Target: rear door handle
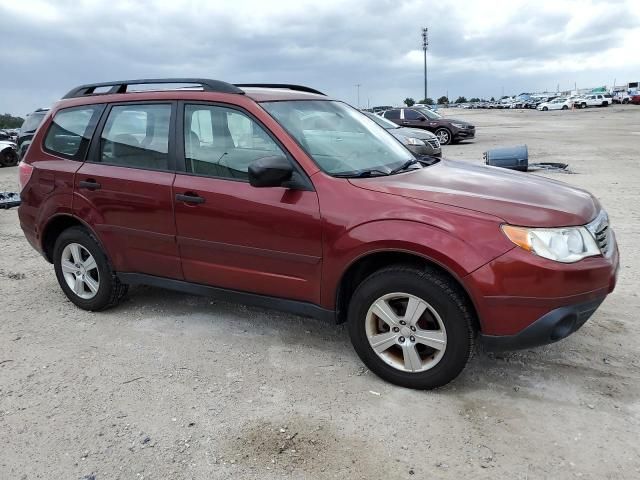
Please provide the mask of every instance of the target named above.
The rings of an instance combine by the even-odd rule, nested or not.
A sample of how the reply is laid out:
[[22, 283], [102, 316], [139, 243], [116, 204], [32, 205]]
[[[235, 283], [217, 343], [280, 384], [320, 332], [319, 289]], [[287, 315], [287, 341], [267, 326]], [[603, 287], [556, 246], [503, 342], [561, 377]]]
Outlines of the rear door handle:
[[87, 180], [79, 182], [79, 187], [81, 188], [85, 188], [91, 190], [96, 190], [101, 188], [101, 184], [92, 179]]
[[205, 198], [199, 196], [195, 194], [190, 193], [188, 194], [176, 194], [176, 200], [179, 201], [187, 203], [197, 204], [201, 204], [205, 202]]

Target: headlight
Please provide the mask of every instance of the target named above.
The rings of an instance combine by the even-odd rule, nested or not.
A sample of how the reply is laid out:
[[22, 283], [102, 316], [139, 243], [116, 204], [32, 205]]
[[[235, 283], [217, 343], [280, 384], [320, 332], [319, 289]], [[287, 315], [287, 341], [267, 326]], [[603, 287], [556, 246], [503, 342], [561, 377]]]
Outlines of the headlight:
[[516, 245], [526, 250], [548, 259], [565, 263], [574, 263], [586, 257], [600, 255], [601, 252], [592, 234], [584, 227], [540, 228], [532, 228], [518, 227], [505, 224], [501, 227], [506, 236]]
[[451, 124], [455, 127], [462, 129], [463, 129], [467, 126], [465, 124], [457, 123], [452, 122]]
[[404, 137], [406, 146], [407, 145], [418, 146], [423, 146], [426, 144], [421, 140], [416, 138], [410, 137]]

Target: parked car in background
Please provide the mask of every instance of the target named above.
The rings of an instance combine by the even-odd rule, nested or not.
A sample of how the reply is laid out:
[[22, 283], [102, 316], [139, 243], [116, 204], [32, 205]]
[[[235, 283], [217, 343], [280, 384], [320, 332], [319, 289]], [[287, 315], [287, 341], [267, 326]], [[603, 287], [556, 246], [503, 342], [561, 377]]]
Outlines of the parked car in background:
[[16, 143], [10, 140], [0, 140], [0, 167], [5, 167], [14, 166], [18, 164], [17, 146]]
[[22, 159], [37, 129], [49, 111], [49, 108], [39, 108], [27, 116], [19, 130], [17, 139], [18, 157]]
[[617, 91], [619, 92], [615, 92], [612, 96], [612, 102], [618, 104], [627, 104], [630, 102], [631, 96], [628, 92], [624, 91]]
[[640, 93], [636, 93], [636, 94], [630, 96], [629, 101], [629, 103], [637, 105], [640, 105]]
[[435, 134], [440, 144], [445, 145], [458, 142], [467, 139], [475, 138], [475, 126], [465, 121], [461, 120], [446, 118], [437, 113], [427, 109], [419, 108], [394, 108], [384, 112], [383, 117], [401, 126], [422, 129], [430, 131]]
[[584, 95], [578, 99], [576, 104], [583, 108], [590, 107], [594, 106], [603, 107], [609, 106], [612, 102], [612, 96], [608, 94], [587, 94], [589, 95]]
[[551, 101], [542, 103], [537, 106], [537, 110], [543, 111], [554, 110], [566, 110], [570, 109], [573, 105], [573, 101], [570, 101], [568, 98], [560, 97]]
[[420, 129], [402, 127], [391, 121], [369, 112], [362, 112], [368, 117], [385, 129], [405, 145], [410, 150], [417, 155], [424, 155], [440, 157], [442, 152], [440, 144], [436, 136], [432, 133], [428, 131]]

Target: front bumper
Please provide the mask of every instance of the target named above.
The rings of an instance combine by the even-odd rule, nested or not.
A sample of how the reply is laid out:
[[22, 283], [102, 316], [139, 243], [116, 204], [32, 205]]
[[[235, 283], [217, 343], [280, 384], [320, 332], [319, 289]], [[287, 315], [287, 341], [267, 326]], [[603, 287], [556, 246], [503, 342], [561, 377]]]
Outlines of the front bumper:
[[441, 156], [441, 148], [436, 148], [432, 146], [427, 143], [424, 145], [418, 145], [420, 146], [412, 145], [407, 145], [407, 148], [414, 154], [419, 156], [423, 155], [439, 157]]
[[453, 139], [455, 140], [459, 140], [475, 138], [475, 128], [470, 128], [472, 129], [458, 129], [457, 131], [453, 132]]
[[523, 348], [557, 341], [576, 331], [589, 317], [615, 287], [619, 268], [619, 254], [612, 231], [610, 240], [612, 246], [607, 255], [592, 257], [570, 264], [558, 263], [532, 254], [516, 247], [465, 277], [464, 282], [471, 294], [480, 321], [481, 337], [489, 347], [501, 350]]
[[547, 313], [518, 333], [513, 335], [480, 335], [480, 339], [486, 351], [499, 351], [523, 349], [553, 343], [565, 338], [576, 331], [586, 322], [602, 303], [605, 297], [601, 297], [591, 301], [557, 308]]

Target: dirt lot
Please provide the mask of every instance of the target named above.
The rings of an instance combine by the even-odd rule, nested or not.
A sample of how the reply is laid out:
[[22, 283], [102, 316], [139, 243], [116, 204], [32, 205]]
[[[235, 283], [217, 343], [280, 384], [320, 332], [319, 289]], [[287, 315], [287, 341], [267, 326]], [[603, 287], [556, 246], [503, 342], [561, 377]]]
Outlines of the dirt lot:
[[[571, 112], [452, 110], [448, 115], [468, 119], [479, 127], [476, 141], [445, 148], [445, 156], [479, 162], [486, 147], [528, 143], [531, 161], [568, 162], [575, 174], [548, 174], [593, 192], [608, 210], [618, 237], [623, 264], [617, 289], [579, 333], [553, 346], [497, 356], [477, 353], [457, 382], [436, 392], [417, 392], [388, 385], [364, 369], [350, 346], [345, 329], [309, 319], [145, 287], [132, 288], [125, 303], [105, 313], [88, 313], [75, 308], [60, 292], [51, 266], [29, 247], [20, 230], [16, 210], [0, 211], [0, 286], [2, 322], [0, 340], [0, 479], [154, 479], [389, 478], [498, 478], [521, 479], [549, 478], [640, 479], [640, 328], [637, 315], [640, 305], [640, 250], [633, 246], [640, 238], [640, 180], [638, 154], [640, 147], [640, 107], [629, 106]], [[0, 190], [16, 190], [17, 168], [0, 169]]]

